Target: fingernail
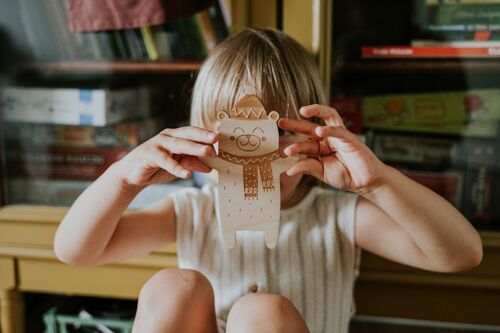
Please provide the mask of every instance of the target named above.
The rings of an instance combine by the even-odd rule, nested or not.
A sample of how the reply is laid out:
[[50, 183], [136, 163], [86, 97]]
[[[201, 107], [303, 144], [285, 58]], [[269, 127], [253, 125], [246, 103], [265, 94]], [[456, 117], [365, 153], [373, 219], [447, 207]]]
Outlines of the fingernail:
[[208, 136], [209, 140], [214, 140], [216, 137], [217, 136], [213, 133], [209, 133]]
[[185, 170], [184, 169], [181, 173], [181, 174], [183, 178], [187, 178], [189, 175], [189, 171]]

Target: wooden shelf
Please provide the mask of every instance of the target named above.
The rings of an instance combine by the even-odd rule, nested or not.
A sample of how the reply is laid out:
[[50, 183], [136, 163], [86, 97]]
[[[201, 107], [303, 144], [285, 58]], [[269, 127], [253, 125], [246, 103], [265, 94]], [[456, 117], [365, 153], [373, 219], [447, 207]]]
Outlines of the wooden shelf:
[[468, 60], [462, 59], [458, 60], [426, 59], [410, 59], [406, 60], [396, 59], [375, 59], [371, 60], [360, 60], [347, 62], [339, 67], [340, 70], [346, 72], [395, 72], [408, 73], [435, 72], [440, 74], [447, 73], [452, 73], [471, 72], [481, 74], [498, 74], [500, 71], [500, 60]]
[[21, 66], [21, 70], [32, 71], [43, 73], [57, 73], [66, 74], [81, 73], [90, 74], [94, 73], [98, 74], [103, 73], [145, 74], [189, 73], [198, 71], [201, 65], [201, 61], [61, 61], [57, 62], [43, 62], [26, 64]]

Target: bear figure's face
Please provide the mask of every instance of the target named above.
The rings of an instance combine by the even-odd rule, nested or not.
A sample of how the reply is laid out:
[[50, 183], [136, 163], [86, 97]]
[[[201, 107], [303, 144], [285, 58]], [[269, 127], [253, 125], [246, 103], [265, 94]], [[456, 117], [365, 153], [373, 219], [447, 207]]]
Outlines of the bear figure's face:
[[279, 115], [271, 113], [267, 119], [250, 120], [226, 118], [221, 121], [219, 131], [219, 149], [234, 155], [243, 156], [259, 156], [269, 153], [278, 149], [279, 145], [279, 138], [277, 122]]

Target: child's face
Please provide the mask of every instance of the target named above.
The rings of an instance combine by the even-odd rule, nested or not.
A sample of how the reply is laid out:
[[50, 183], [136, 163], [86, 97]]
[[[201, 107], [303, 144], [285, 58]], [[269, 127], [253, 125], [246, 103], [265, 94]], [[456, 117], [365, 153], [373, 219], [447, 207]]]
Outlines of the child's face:
[[[293, 197], [303, 176], [304, 175], [300, 175], [288, 176], [285, 172], [280, 175], [281, 195], [281, 201], [282, 205], [290, 201]], [[298, 134], [286, 132], [283, 135], [279, 137], [279, 143], [280, 155], [283, 157], [287, 156], [282, 152], [286, 147], [296, 142], [304, 141], [308, 138], [302, 134]]]

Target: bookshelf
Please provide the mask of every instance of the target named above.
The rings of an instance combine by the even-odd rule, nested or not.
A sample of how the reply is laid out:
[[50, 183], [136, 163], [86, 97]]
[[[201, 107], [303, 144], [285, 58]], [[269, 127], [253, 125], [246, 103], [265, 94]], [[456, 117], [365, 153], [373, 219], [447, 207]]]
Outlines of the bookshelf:
[[[52, 9], [60, 9], [66, 0], [51, 0], [33, 3], [40, 11], [32, 10], [24, 15], [22, 20], [14, 19], [21, 9], [27, 9], [31, 0], [0, 4], [0, 30], [0, 39], [7, 51], [0, 54], [0, 85], [10, 85], [98, 89], [101, 85], [108, 88], [138, 86], [150, 87], [150, 102], [159, 114], [165, 116], [169, 126], [174, 126], [180, 122], [186, 122], [190, 90], [197, 72], [204, 57], [191, 54], [183, 58], [174, 54], [167, 59], [151, 60], [149, 52], [145, 53], [143, 47], [129, 45], [124, 49], [108, 48], [99, 38], [110, 41], [125, 43], [136, 43], [145, 37], [130, 29], [113, 31], [93, 35], [87, 32], [76, 35], [68, 32], [63, 22], [67, 17], [59, 16], [52, 22], [36, 23], [40, 30], [34, 29], [25, 36], [22, 25], [44, 12], [53, 13]], [[144, 257], [104, 267], [73, 267], [60, 263], [55, 256], [52, 246], [55, 230], [68, 208], [51, 205], [33, 204], [27, 205], [11, 203], [2, 189], [2, 205], [0, 209], [0, 333], [17, 333], [32, 329], [25, 317], [24, 293], [39, 293], [104, 297], [135, 300], [143, 284], [157, 271], [164, 268], [178, 266], [174, 246], [166, 247]], [[230, 31], [238, 31], [248, 26], [261, 27], [277, 27], [277, 1], [270, 2], [263, 0], [237, 1], [225, 0], [232, 21], [228, 27]], [[187, 11], [192, 4], [197, 8], [202, 3], [214, 3], [214, 1], [197, 1], [190, 4], [183, 1], [179, 9]], [[59, 44], [62, 37], [77, 46], [77, 52], [70, 51], [65, 44]], [[33, 145], [39, 145], [47, 142], [47, 137], [33, 138]], [[51, 40], [39, 34], [44, 32], [58, 37]], [[158, 30], [172, 34], [172, 25]], [[0, 181], [3, 189], [10, 180], [8, 176]], [[40, 52], [31, 53], [32, 46], [41, 47]], [[10, 173], [3, 163], [1, 171], [3, 175]], [[6, 150], [2, 147], [2, 161], [6, 159]], [[39, 196], [47, 199], [49, 193]], [[43, 37], [41, 41], [33, 36]], [[28, 135], [34, 134], [28, 129]]]
[[[463, 93], [458, 104], [467, 106], [468, 98], [478, 91], [499, 89], [498, 72], [500, 68], [500, 58], [443, 58], [438, 56], [427, 58], [408, 57], [404, 58], [390, 57], [371, 58], [362, 56], [362, 47], [375, 47], [379, 48], [399, 46], [411, 49], [413, 39], [427, 39], [432, 46], [453, 38], [476, 39], [476, 33], [427, 33], [421, 20], [432, 20], [435, 16], [427, 17], [421, 11], [448, 9], [446, 2], [420, 0], [410, 1], [396, 1], [386, 0], [377, 2], [334, 0], [331, 15], [332, 32], [331, 47], [331, 64], [328, 77], [332, 102], [337, 100], [338, 110], [347, 105], [344, 116], [353, 121], [362, 120], [360, 133], [372, 147], [384, 136], [406, 140], [410, 137], [422, 140], [447, 140], [465, 143], [479, 139], [458, 132], [448, 133], [443, 123], [438, 131], [417, 131], [404, 128], [416, 107], [421, 94], [426, 94], [427, 101], [435, 102], [436, 110], [442, 110], [439, 105], [444, 105], [445, 113], [435, 112], [436, 117], [425, 119], [428, 124], [439, 121], [441, 115], [457, 112], [461, 107], [451, 107], [444, 98], [440, 100], [427, 98], [446, 92]], [[500, 325], [496, 309], [500, 306], [500, 293], [499, 276], [500, 249], [499, 216], [493, 211], [499, 199], [482, 197], [492, 203], [488, 222], [480, 221], [475, 213], [488, 206], [476, 206], [474, 211], [470, 211], [474, 184], [474, 174], [479, 171], [491, 173], [489, 185], [492, 193], [496, 193], [499, 185], [495, 180], [500, 166], [492, 161], [491, 168], [485, 166], [487, 156], [478, 156], [461, 165], [454, 162], [431, 166], [423, 160], [413, 164], [405, 160], [404, 151], [415, 152], [415, 146], [391, 146], [390, 141], [383, 141], [401, 153], [390, 162], [401, 168], [439, 177], [449, 171], [455, 172], [462, 181], [456, 204], [479, 229], [484, 248], [484, 258], [480, 266], [468, 272], [453, 274], [439, 274], [420, 271], [392, 263], [368, 253], [362, 255], [361, 271], [355, 290], [357, 314], [382, 317], [392, 317], [494, 325]], [[404, 101], [404, 111], [395, 123], [403, 124], [385, 128], [374, 124], [366, 115], [373, 114], [375, 99], [392, 96], [392, 101]], [[498, 131], [492, 131], [492, 137], [481, 139], [475, 148], [480, 150], [499, 141]], [[454, 6], [464, 8], [466, 2], [474, 6], [480, 6], [481, 0], [457, 1]], [[455, 153], [466, 160], [470, 153], [459, 149]], [[432, 155], [432, 148], [425, 146], [424, 151]], [[487, 38], [493, 38], [498, 32], [492, 31]], [[462, 119], [473, 124], [472, 117]], [[479, 197], [485, 193], [475, 192]], [[490, 124], [498, 120], [489, 119]], [[387, 99], [387, 109], [391, 100]], [[485, 133], [479, 130], [476, 135]], [[410, 103], [407, 97], [413, 97]], [[472, 107], [467, 111], [473, 113]]]
[[20, 71], [44, 73], [67, 74], [92, 73], [113, 73], [136, 74], [146, 74], [150, 73], [161, 74], [192, 73], [197, 72], [201, 65], [201, 61], [115, 61], [111, 62], [107, 61], [61, 61], [57, 62], [37, 62], [24, 64], [20, 66]]
[[467, 61], [455, 60], [420, 60], [416, 61], [404, 60], [386, 60], [380, 61], [358, 60], [347, 63], [342, 67], [342, 71], [348, 72], [365, 73], [377, 73], [394, 72], [398, 73], [402, 72], [413, 73], [429, 72], [450, 73], [458, 73], [469, 72], [477, 74], [487, 74], [496, 75], [500, 69], [500, 61], [488, 60], [471, 60]]

